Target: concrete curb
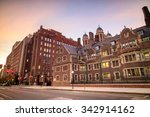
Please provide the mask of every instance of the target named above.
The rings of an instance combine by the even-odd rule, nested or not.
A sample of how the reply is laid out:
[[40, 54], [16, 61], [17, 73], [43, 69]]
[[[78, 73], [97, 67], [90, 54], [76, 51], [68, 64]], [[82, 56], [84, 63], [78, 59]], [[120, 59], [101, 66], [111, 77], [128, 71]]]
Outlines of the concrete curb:
[[71, 91], [75, 91], [86, 92], [90, 92], [103, 93], [112, 93], [125, 94], [135, 94], [146, 95], [150, 95], [150, 93], [146, 93], [134, 92], [126, 92], [112, 91], [100, 91], [86, 90], [79, 90], [65, 89], [51, 89], [54, 90], [62, 90]]
[[37, 89], [42, 90], [40, 89], [45, 89], [58, 90], [71, 91], [75, 91], [86, 92], [90, 92], [103, 93], [111, 93], [124, 94], [135, 94], [146, 95], [150, 95], [150, 92], [145, 92], [147, 93], [141, 92], [131, 92], [117, 91], [105, 91], [107, 90], [101, 91], [88, 90], [84, 89], [86, 90], [71, 89], [64, 89], [54, 88], [50, 88], [42, 87], [44, 88], [40, 87], [35, 87], [37, 88], [31, 87], [23, 87], [21, 88], [26, 88]]

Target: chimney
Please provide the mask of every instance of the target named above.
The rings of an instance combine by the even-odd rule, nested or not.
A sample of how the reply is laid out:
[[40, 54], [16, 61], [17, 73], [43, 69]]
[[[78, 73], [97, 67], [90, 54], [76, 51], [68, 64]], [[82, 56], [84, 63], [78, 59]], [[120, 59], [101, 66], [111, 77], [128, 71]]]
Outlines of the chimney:
[[142, 8], [145, 20], [146, 27], [150, 28], [150, 13], [147, 6], [145, 6]]
[[94, 34], [91, 32], [89, 32], [89, 36], [90, 40], [93, 40], [94, 38]]
[[42, 26], [41, 24], [40, 29], [43, 29], [43, 25]]
[[81, 38], [78, 38], [77, 41], [78, 42], [78, 46], [82, 45], [81, 44]]
[[99, 42], [99, 36], [97, 35], [95, 35], [95, 42]]

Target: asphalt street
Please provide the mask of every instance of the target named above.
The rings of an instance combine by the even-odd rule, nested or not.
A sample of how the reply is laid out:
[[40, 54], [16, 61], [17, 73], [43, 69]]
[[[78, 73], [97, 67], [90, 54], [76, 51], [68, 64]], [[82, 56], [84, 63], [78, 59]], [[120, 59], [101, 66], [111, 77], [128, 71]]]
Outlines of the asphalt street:
[[146, 95], [140, 94], [132, 94], [114, 93], [105, 93], [95, 92], [77, 91], [67, 91], [63, 90], [45, 89], [31, 89], [19, 87], [11, 87], [7, 86], [5, 87], [0, 87], [0, 100], [150, 100], [150, 95], [144, 94]]

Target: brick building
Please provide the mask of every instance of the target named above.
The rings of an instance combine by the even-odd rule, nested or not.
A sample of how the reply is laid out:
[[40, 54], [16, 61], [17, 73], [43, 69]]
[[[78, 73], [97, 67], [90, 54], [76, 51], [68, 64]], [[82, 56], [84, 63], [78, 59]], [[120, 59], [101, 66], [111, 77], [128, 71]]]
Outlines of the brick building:
[[6, 70], [9, 69], [8, 71], [13, 71], [13, 73], [17, 72], [19, 74], [21, 70], [20, 65], [21, 67], [21, 58], [22, 50], [23, 42], [19, 41], [17, 41], [17, 43], [16, 41], [14, 45], [13, 45], [11, 53], [9, 54], [6, 61], [6, 65], [5, 70], [7, 72]]
[[23, 71], [22, 73], [23, 69], [23, 64], [26, 51], [25, 52], [25, 47], [28, 43], [28, 41], [31, 37], [31, 35], [27, 36], [21, 41], [18, 41], [13, 45], [11, 53], [7, 56], [6, 64], [4, 68], [4, 76], [6, 76], [6, 70], [10, 72], [8, 73], [13, 73], [11, 72], [18, 74], [20, 77], [20, 79], [23, 75]]
[[109, 32], [106, 35], [101, 27], [97, 28], [95, 36], [91, 31], [88, 36], [85, 32], [82, 39], [83, 41], [83, 46], [73, 47], [75, 46], [69, 46], [62, 44], [58, 50], [58, 53], [54, 62], [53, 85], [66, 85], [72, 83], [78, 83], [76, 84], [85, 83], [145, 83], [150, 82], [150, 25], [149, 27], [150, 19], [150, 14], [147, 7], [143, 7], [143, 11], [146, 25], [135, 29], [128, 28], [124, 27], [124, 28], [119, 35], [112, 36]]
[[24, 79], [25, 80], [29, 81], [29, 84], [38, 84], [36, 85], [42, 84], [47, 85], [51, 85], [52, 76], [53, 68], [52, 70], [53, 62], [54, 60], [56, 55], [56, 51], [59, 47], [61, 43], [65, 43], [65, 44], [77, 46], [77, 42], [67, 38], [61, 34], [61, 33], [51, 29], [45, 29], [41, 26], [39, 30], [33, 34], [32, 38], [29, 41], [25, 48], [26, 53], [24, 58], [23, 69], [25, 71], [22, 71]]
[[26, 36], [23, 40], [15, 43], [12, 49], [12, 51], [8, 56], [6, 62], [6, 66], [10, 66], [9, 70], [10, 69], [14, 70], [14, 72], [18, 73], [19, 77], [23, 79], [20, 79], [22, 83], [37, 84], [51, 85], [52, 76], [53, 68], [52, 70], [53, 62], [54, 60], [56, 55], [56, 51], [59, 47], [61, 43], [67, 44], [70, 45], [77, 46], [77, 42], [71, 39], [69, 39], [62, 35], [61, 33], [51, 29], [45, 29], [41, 26], [39, 30], [32, 35], [30, 35]]

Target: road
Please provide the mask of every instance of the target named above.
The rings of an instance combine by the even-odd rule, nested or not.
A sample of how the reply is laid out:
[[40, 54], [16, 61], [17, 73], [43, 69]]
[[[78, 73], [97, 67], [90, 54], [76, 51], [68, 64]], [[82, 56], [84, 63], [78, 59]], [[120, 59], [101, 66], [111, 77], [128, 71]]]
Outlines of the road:
[[9, 87], [5, 86], [7, 87], [0, 87], [0, 100], [150, 100], [150, 95], [135, 94], [131, 94], [107, 93], [93, 92], [75, 91], [60, 90], [46, 89], [31, 89], [20, 87]]

